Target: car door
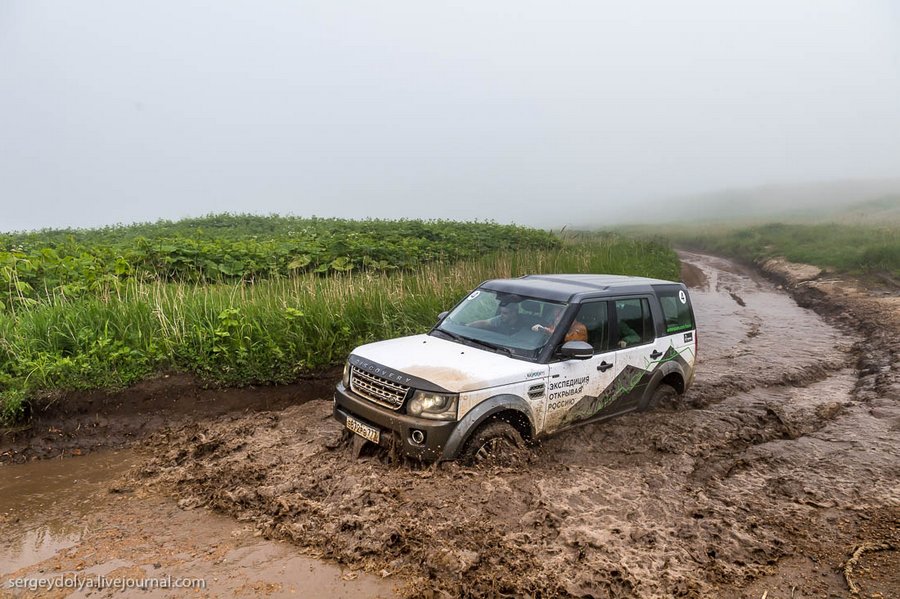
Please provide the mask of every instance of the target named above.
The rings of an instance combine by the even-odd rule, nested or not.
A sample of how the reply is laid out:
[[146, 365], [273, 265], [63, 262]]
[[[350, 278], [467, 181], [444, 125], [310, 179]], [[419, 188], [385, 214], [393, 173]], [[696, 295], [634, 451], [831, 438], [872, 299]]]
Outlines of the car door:
[[616, 349], [616, 373], [614, 385], [615, 400], [614, 404], [616, 413], [630, 411], [636, 408], [655, 369], [664, 355], [667, 347], [656, 347], [660, 344], [667, 345], [665, 339], [657, 339], [649, 297], [633, 297], [612, 300], [612, 322], [611, 330], [613, 345]]
[[577, 330], [576, 322], [582, 324], [587, 331], [588, 341], [594, 348], [594, 356], [588, 359], [559, 359], [549, 364], [549, 383], [545, 417], [545, 431], [551, 432], [583, 420], [604, 414], [609, 405], [609, 398], [606, 393], [616, 373], [616, 355], [609, 347], [609, 307], [606, 301], [583, 302], [576, 314], [571, 331]]

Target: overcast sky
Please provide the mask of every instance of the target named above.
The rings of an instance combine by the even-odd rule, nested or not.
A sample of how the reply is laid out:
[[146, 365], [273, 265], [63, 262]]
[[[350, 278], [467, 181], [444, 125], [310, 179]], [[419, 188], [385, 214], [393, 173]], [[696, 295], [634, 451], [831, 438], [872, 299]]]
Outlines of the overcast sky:
[[410, 1], [172, 2], [0, 0], [0, 230], [93, 225], [171, 218], [224, 211], [355, 217], [477, 218], [537, 225], [558, 225], [639, 211], [646, 200], [725, 188], [785, 182], [900, 176], [900, 3], [888, 0], [571, 2], [508, 0], [462, 2]]

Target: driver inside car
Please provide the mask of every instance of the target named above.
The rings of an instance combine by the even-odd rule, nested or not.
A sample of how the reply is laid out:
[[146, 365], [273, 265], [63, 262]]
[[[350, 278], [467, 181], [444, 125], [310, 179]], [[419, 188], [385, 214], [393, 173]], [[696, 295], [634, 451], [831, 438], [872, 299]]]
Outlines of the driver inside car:
[[[570, 327], [565, 337], [563, 342], [576, 341], [588, 342], [588, 332], [586, 326], [575, 319]], [[564, 306], [556, 306], [550, 320], [551, 324], [547, 326], [536, 324], [532, 327], [532, 331], [537, 332], [541, 332], [548, 335], [552, 335], [555, 331], [564, 311]]]
[[519, 312], [519, 303], [511, 301], [500, 305], [498, 314], [491, 318], [472, 322], [467, 325], [471, 327], [493, 331], [507, 335], [512, 335], [527, 327], [528, 324]]

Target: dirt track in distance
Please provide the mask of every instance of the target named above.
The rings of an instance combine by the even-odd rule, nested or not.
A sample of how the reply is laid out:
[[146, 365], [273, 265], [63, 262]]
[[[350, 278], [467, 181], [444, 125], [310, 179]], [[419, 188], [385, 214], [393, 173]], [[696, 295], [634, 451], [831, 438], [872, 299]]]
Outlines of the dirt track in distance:
[[672, 405], [573, 430], [537, 446], [529, 464], [516, 468], [467, 469], [453, 463], [434, 467], [393, 463], [380, 453], [354, 459], [351, 447], [334, 443], [341, 431], [330, 417], [330, 400], [314, 401], [280, 411], [225, 417], [161, 432], [148, 440], [148, 459], [135, 476], [141, 484], [173, 493], [184, 506], [207, 506], [249, 523], [270, 537], [290, 540], [304, 551], [401, 582], [401, 594], [444, 596], [708, 597], [713, 596], [777, 597], [847, 596], [843, 565], [863, 543], [881, 544], [884, 549], [862, 553], [852, 575], [865, 596], [900, 596], [898, 548], [900, 541], [900, 412], [893, 352], [868, 352], [868, 345], [896, 341], [896, 331], [884, 339], [829, 324], [770, 283], [726, 260], [686, 253], [699, 325], [700, 363], [694, 388]]

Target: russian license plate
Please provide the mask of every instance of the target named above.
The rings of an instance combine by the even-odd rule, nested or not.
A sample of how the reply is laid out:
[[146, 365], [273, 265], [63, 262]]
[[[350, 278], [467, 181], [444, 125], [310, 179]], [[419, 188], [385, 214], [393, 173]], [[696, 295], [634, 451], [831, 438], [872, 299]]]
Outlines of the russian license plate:
[[346, 422], [347, 429], [374, 443], [378, 444], [380, 439], [380, 430], [362, 423], [348, 416]]

